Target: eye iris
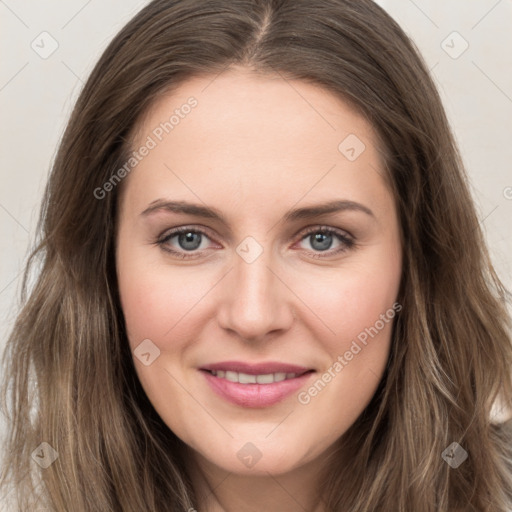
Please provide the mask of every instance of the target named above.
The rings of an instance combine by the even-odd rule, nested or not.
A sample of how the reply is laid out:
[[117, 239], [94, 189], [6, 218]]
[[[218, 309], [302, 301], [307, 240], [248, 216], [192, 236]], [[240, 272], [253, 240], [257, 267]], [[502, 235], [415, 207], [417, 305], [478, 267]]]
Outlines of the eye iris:
[[[321, 233], [320, 232], [310, 236], [312, 236], [312, 247], [318, 250], [322, 251], [326, 250], [330, 248], [332, 244], [332, 236], [331, 234]], [[319, 245], [314, 245], [319, 241]]]
[[[200, 245], [201, 241], [201, 233], [187, 232], [185, 233], [181, 233], [178, 237], [179, 244], [182, 249], [187, 250], [193, 250], [197, 249]], [[193, 240], [195, 236], [195, 241]]]

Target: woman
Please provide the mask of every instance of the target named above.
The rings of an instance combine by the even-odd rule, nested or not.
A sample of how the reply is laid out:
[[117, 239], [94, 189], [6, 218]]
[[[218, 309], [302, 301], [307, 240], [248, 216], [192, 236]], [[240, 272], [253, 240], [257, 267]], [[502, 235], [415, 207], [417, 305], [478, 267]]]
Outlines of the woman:
[[41, 241], [31, 260], [42, 258], [41, 272], [16, 323], [4, 357], [4, 409], [12, 411], [4, 484], [13, 483], [21, 510], [92, 511], [234, 510], [383, 511], [507, 511], [512, 505], [512, 420], [492, 414], [512, 401], [512, 351], [506, 293], [490, 262], [458, 153], [438, 95], [419, 54], [395, 22], [370, 0], [155, 1], [135, 16], [107, 48], [80, 95], [61, 144], [47, 188], [42, 214]]

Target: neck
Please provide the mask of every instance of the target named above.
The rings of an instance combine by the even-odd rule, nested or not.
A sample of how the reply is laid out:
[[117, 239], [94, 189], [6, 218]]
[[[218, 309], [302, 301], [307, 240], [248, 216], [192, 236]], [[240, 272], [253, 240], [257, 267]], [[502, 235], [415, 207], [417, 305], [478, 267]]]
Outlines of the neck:
[[267, 472], [255, 475], [230, 473], [216, 466], [196, 452], [190, 451], [187, 465], [198, 500], [196, 508], [202, 512], [252, 512], [256, 510], [264, 510], [268, 512], [295, 512], [299, 510], [310, 512], [325, 512], [321, 498], [317, 493], [321, 479], [322, 466], [319, 459], [305, 464], [285, 474], [273, 475]]

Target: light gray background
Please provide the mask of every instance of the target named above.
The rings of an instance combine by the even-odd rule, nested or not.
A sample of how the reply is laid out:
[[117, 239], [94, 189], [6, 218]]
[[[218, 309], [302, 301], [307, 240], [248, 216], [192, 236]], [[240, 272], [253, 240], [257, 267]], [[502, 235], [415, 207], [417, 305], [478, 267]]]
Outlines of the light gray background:
[[[20, 277], [29, 245], [33, 239], [43, 189], [57, 146], [73, 104], [87, 76], [107, 44], [123, 25], [147, 2], [138, 0], [48, 0], [42, 3], [23, 0], [0, 0], [2, 64], [0, 70], [1, 147], [0, 190], [0, 352], [16, 315]], [[512, 289], [512, 242], [510, 225], [512, 213], [512, 0], [379, 0], [380, 4], [394, 17], [419, 47], [437, 83], [461, 150], [471, 181], [473, 193], [497, 271], [508, 289]], [[52, 38], [58, 43], [57, 51], [43, 59], [32, 47], [42, 53], [51, 49]]]

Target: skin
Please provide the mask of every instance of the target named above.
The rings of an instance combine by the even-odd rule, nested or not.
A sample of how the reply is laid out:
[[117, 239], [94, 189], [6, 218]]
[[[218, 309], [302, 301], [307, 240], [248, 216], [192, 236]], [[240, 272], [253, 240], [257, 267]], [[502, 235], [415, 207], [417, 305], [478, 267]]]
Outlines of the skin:
[[[300, 404], [295, 393], [271, 407], [251, 409], [231, 404], [212, 392], [199, 368], [205, 364], [231, 360], [251, 362], [280, 361], [316, 369], [301, 391], [305, 391], [345, 353], [357, 336], [394, 305], [397, 297], [402, 266], [399, 224], [392, 195], [385, 182], [379, 142], [371, 125], [345, 102], [317, 86], [276, 76], [261, 76], [243, 68], [232, 68], [218, 76], [197, 77], [182, 84], [179, 89], [158, 100], [139, 126], [132, 148], [139, 148], [156, 127], [193, 95], [199, 104], [172, 129], [124, 179], [120, 205], [116, 257], [121, 301], [132, 351], [147, 338], [161, 353], [148, 367], [134, 356], [136, 371], [147, 396], [163, 420], [191, 449], [188, 462], [196, 488], [209, 496], [196, 505], [203, 510], [271, 511], [323, 510], [317, 490], [320, 475], [332, 447], [368, 405], [381, 380], [390, 351], [391, 320], [376, 334], [308, 404]], [[207, 231], [193, 259], [185, 260], [166, 252], [156, 241], [179, 225]], [[218, 209], [226, 219], [227, 226], [216, 220], [163, 210], [140, 215], [157, 199], [189, 201]], [[340, 199], [360, 203], [373, 211], [373, 215], [351, 209], [295, 221], [282, 220], [288, 210]], [[315, 243], [313, 234], [304, 234], [307, 227], [331, 227], [352, 238], [356, 245], [334, 254], [344, 243], [333, 235], [331, 247], [323, 252]], [[337, 148], [349, 133], [357, 135], [367, 148], [351, 162]], [[254, 238], [264, 251], [250, 264], [235, 250], [248, 235]], [[248, 441], [258, 448], [262, 458], [252, 467], [244, 466], [236, 455]], [[177, 235], [165, 246], [189, 255]]]

